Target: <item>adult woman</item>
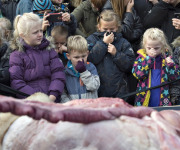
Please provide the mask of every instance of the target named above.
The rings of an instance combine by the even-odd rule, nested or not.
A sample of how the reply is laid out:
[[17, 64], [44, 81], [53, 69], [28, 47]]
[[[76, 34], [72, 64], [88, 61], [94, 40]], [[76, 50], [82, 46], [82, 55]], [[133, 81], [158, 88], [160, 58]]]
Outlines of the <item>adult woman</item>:
[[175, 16], [174, 13], [179, 13], [180, 11], [180, 0], [161, 0], [160, 2], [155, 5], [154, 6], [149, 14], [145, 17], [144, 22], [144, 26], [147, 28], [153, 27], [157, 27], [163, 30], [166, 35], [169, 42], [169, 43], [173, 43], [171, 42], [180, 35], [180, 31], [176, 26], [172, 20]]
[[81, 36], [87, 37], [93, 33], [96, 32], [97, 18], [99, 14], [99, 10], [94, 7], [96, 5], [101, 6], [99, 7], [103, 7], [106, 1], [107, 0], [92, 1], [88, 0], [83, 2], [71, 13], [75, 16], [75, 17], [77, 21], [79, 24], [79, 28], [76, 29], [76, 34], [83, 35]]

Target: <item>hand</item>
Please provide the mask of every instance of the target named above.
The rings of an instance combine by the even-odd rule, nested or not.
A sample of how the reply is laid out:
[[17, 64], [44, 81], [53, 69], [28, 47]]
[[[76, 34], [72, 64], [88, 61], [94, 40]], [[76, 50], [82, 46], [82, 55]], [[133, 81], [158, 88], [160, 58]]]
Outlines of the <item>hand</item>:
[[168, 57], [166, 58], [165, 59], [165, 60], [167, 64], [171, 63], [175, 63], [174, 62], [171, 58], [172, 57]]
[[79, 73], [81, 73], [85, 71], [86, 71], [86, 67], [83, 59], [82, 61], [78, 61], [78, 62], [75, 68]]
[[103, 42], [107, 44], [112, 43], [114, 40], [114, 33], [113, 35], [112, 31], [110, 35], [107, 35], [107, 31], [104, 35]]
[[67, 52], [67, 47], [63, 45], [60, 47], [56, 48], [56, 52], [62, 54], [63, 52]]
[[150, 2], [154, 5], [159, 2], [157, 1], [159, 0], [149, 0], [149, 2]]
[[114, 45], [109, 43], [108, 47], [108, 51], [111, 55], [115, 56], [115, 55], [117, 51]]
[[64, 0], [51, 0], [53, 4], [61, 4], [63, 1]]
[[70, 14], [66, 12], [67, 13], [63, 13], [62, 16], [62, 21], [66, 22], [70, 22], [71, 21], [70, 18]]
[[51, 16], [49, 14], [48, 15], [46, 11], [44, 14], [42, 26], [42, 30], [45, 31], [47, 30], [47, 26], [50, 26], [49, 21], [48, 22], [47, 17]]
[[49, 95], [49, 98], [53, 103], [56, 99], [57, 98], [53, 95]]
[[178, 30], [180, 30], [180, 19], [174, 18], [173, 17], [172, 22], [173, 26]]
[[132, 12], [132, 9], [134, 5], [134, 0], [129, 0], [129, 1], [126, 8], [126, 12]]

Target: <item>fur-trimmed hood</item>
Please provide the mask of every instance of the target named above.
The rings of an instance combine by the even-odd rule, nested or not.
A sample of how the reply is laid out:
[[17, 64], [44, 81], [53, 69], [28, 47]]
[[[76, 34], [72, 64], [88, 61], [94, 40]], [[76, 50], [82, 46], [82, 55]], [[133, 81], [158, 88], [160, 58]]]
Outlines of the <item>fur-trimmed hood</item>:
[[180, 36], [178, 36], [173, 42], [172, 44], [174, 48], [180, 47]]

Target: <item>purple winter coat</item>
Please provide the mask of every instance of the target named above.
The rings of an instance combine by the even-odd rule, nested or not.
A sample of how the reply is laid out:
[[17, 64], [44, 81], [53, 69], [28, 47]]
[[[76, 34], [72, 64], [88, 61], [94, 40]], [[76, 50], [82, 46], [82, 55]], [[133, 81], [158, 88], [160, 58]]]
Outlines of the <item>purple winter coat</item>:
[[23, 40], [23, 44], [24, 50], [23, 52], [17, 51], [17, 50], [11, 53], [10, 58], [10, 67], [9, 69], [11, 81], [11, 87], [18, 90], [28, 94], [30, 95], [36, 92], [42, 92], [48, 95], [54, 95], [56, 98], [61, 95], [62, 92], [64, 88], [65, 80], [64, 67], [57, 54], [54, 49], [48, 47], [50, 44], [50, 42], [44, 38], [41, 43], [41, 44], [35, 47], [28, 46]]

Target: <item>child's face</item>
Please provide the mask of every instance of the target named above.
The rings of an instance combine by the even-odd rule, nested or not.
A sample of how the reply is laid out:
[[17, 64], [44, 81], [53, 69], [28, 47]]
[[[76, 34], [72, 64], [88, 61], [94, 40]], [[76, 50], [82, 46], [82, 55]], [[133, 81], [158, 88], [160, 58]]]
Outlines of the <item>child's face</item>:
[[67, 52], [67, 57], [70, 61], [71, 60], [72, 63], [74, 67], [77, 65], [78, 61], [83, 61], [83, 59], [85, 64], [87, 62], [88, 52], [89, 51], [82, 53], [81, 51], [81, 53], [77, 51], [71, 51], [71, 52], [69, 55]]
[[43, 37], [42, 24], [40, 23], [36, 23], [38, 24], [34, 24], [31, 28], [28, 34], [29, 35], [20, 35], [22, 39], [23, 38], [26, 43], [31, 46], [36, 46], [40, 44], [41, 44], [41, 42]]
[[99, 24], [98, 25], [98, 30], [101, 32], [107, 31], [108, 32], [117, 32], [118, 28], [117, 23], [116, 21], [105, 21], [101, 19]]
[[155, 57], [154, 58], [162, 53], [162, 50], [163, 46], [161, 42], [157, 40], [155, 40], [147, 39], [146, 42], [145, 47], [147, 55], [151, 57]]
[[56, 49], [59, 49], [62, 45], [66, 45], [67, 41], [67, 37], [66, 36], [62, 36], [61, 35], [57, 36], [55, 39], [54, 37]]

